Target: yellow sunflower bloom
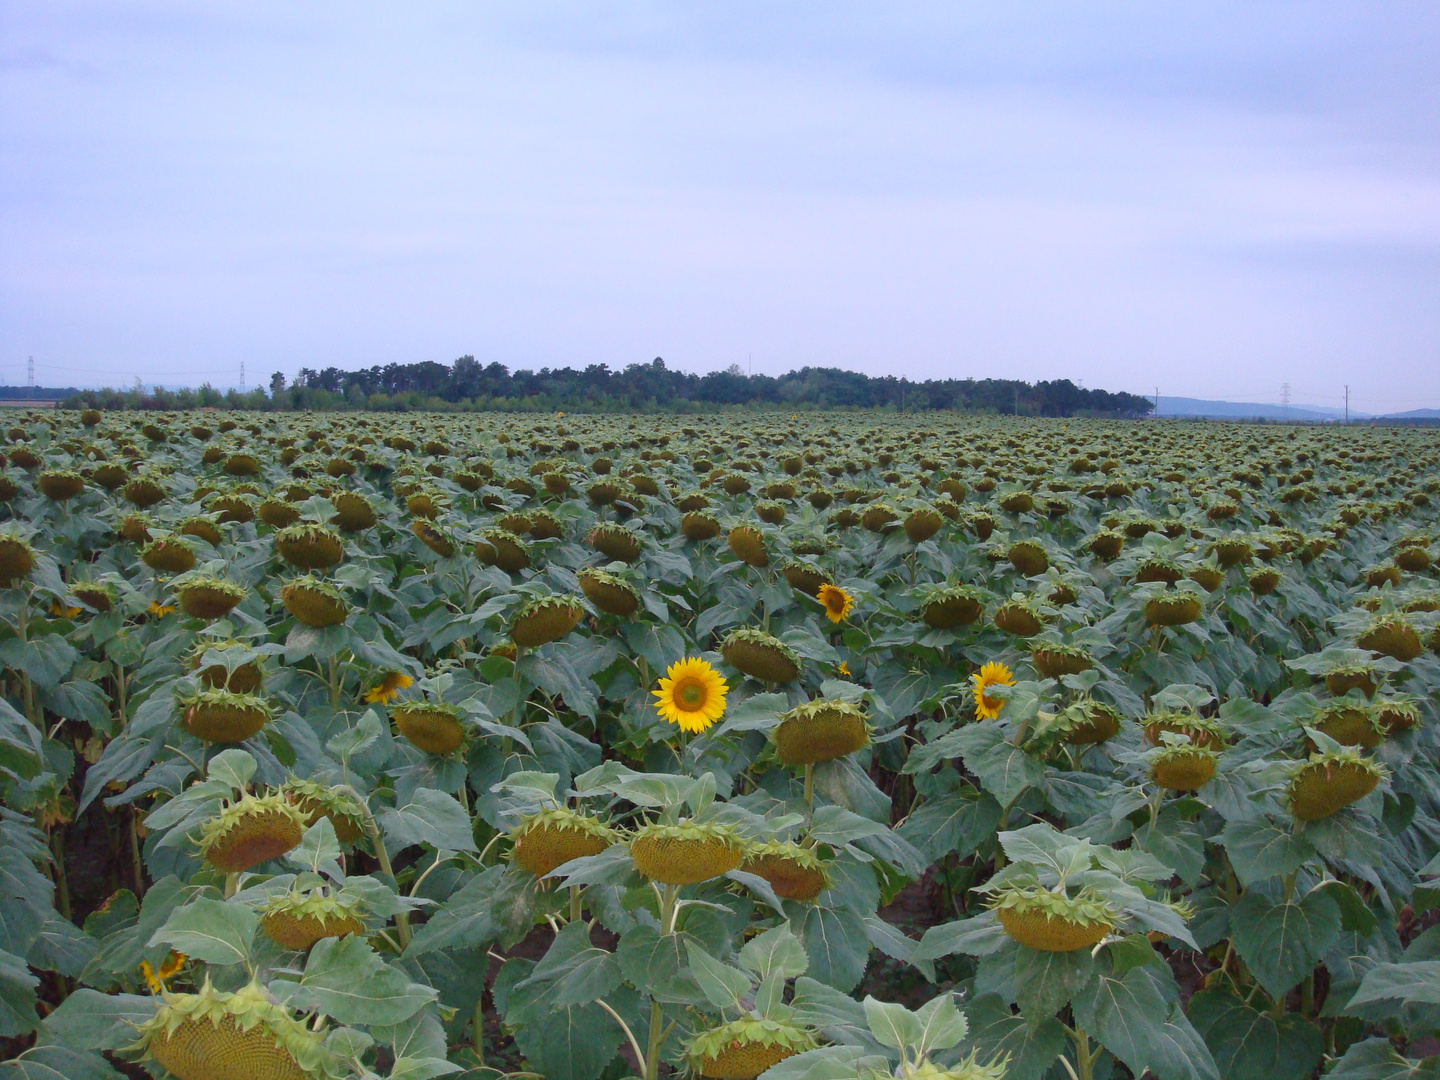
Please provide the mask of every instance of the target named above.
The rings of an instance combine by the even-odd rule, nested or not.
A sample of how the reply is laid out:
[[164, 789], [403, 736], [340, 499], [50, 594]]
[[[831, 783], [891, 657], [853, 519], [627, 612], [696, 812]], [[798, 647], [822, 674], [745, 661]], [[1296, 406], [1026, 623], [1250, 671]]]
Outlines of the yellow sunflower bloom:
[[725, 678], [707, 662], [699, 658], [687, 658], [672, 664], [664, 677], [659, 680], [659, 689], [652, 692], [656, 699], [655, 706], [663, 719], [680, 727], [682, 731], [693, 733], [704, 732], [723, 716], [728, 688]]
[[852, 673], [846, 662], [842, 661], [837, 665], [837, 673], [847, 677], [850, 677]]
[[141, 961], [140, 970], [153, 995], [166, 991], [165, 981], [177, 974], [187, 959], [185, 955], [171, 950], [157, 973], [151, 966], [148, 961]]
[[73, 619], [81, 614], [83, 608], [64, 605], [58, 600], [52, 600], [48, 610], [51, 617], [60, 618]]
[[816, 597], [825, 608], [828, 619], [833, 623], [838, 623], [842, 621], [850, 614], [854, 607], [853, 598], [842, 588], [829, 584], [825, 584], [820, 586]]
[[981, 667], [980, 671], [971, 676], [974, 686], [977, 719], [995, 719], [1003, 707], [1005, 698], [997, 696], [986, 696], [985, 691], [992, 686], [1014, 686], [1013, 674], [1005, 664], [998, 662], [988, 662]]
[[414, 681], [410, 676], [398, 671], [392, 671], [387, 673], [379, 683], [364, 694], [364, 700], [368, 703], [386, 703], [398, 696], [400, 692], [410, 687]]
[[156, 601], [152, 601], [149, 605], [148, 610], [149, 614], [157, 618], [161, 618], [175, 611], [175, 605], [163, 605]]

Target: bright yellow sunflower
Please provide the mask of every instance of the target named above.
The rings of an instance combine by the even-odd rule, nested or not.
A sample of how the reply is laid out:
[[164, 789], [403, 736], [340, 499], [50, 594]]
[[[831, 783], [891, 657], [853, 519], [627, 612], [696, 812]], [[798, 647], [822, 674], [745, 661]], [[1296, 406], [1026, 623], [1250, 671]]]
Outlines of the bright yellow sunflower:
[[175, 605], [163, 605], [156, 601], [152, 601], [147, 609], [149, 614], [157, 618], [161, 618], [175, 611]]
[[854, 602], [851, 596], [843, 589], [837, 586], [829, 584], [822, 584], [818, 590], [817, 598], [825, 608], [827, 616], [832, 623], [838, 623], [842, 621], [850, 614], [854, 607]]
[[1004, 698], [996, 696], [986, 696], [985, 691], [992, 686], [1014, 686], [1013, 672], [1004, 664], [999, 662], [988, 662], [981, 667], [980, 671], [971, 676], [974, 686], [977, 719], [994, 719], [998, 716], [1005, 702]]
[[62, 618], [73, 619], [81, 614], [83, 608], [64, 605], [58, 600], [52, 600], [48, 610], [51, 616], [57, 618]]
[[148, 961], [141, 961], [140, 970], [143, 977], [153, 994], [158, 994], [166, 991], [165, 982], [179, 972], [187, 959], [185, 955], [171, 950], [157, 973], [151, 966]]
[[671, 665], [666, 674], [659, 682], [660, 689], [652, 692], [656, 700], [655, 706], [663, 719], [679, 726], [682, 731], [693, 733], [704, 732], [723, 716], [728, 688], [725, 678], [707, 662], [697, 657], [684, 659]]
[[364, 700], [369, 703], [386, 703], [399, 695], [399, 693], [413, 685], [413, 678], [401, 672], [391, 671], [375, 686], [364, 694]]
[[847, 677], [851, 677], [851, 671], [846, 662], [842, 661], [837, 665], [837, 672], [842, 675]]

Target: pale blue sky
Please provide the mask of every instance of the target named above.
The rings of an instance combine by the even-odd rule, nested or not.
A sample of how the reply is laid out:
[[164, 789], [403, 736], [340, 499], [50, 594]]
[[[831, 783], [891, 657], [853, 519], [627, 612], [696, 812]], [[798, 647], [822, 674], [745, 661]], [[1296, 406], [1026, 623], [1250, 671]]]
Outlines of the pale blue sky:
[[520, 368], [649, 360], [701, 373], [739, 361], [771, 374], [808, 364], [925, 376], [1067, 377], [1112, 389], [1273, 402], [1287, 381], [1294, 401], [1337, 405], [1345, 382], [1364, 411], [1440, 406], [1440, 4], [1414, 3], [774, 3], [675, 4], [138, 2], [0, 3], [0, 382], [22, 381], [28, 354], [42, 383], [234, 382], [243, 358], [252, 386], [275, 370], [450, 359], [465, 352]]

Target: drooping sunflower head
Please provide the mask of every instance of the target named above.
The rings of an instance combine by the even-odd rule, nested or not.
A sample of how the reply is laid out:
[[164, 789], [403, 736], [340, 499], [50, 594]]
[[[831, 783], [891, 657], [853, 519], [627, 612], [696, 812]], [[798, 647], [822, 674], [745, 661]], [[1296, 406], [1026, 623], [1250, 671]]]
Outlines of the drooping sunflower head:
[[680, 727], [683, 732], [698, 733], [706, 730], [723, 716], [728, 688], [725, 678], [705, 660], [694, 657], [673, 663], [659, 683], [659, 689], [651, 692], [656, 699], [655, 706], [663, 719]]
[[986, 693], [995, 686], [1014, 686], [1015, 682], [1011, 671], [1004, 663], [992, 661], [982, 665], [980, 670], [971, 676], [973, 684], [977, 719], [992, 719], [997, 718], [1006, 700], [1003, 696]]
[[828, 619], [833, 623], [838, 623], [847, 618], [854, 608], [854, 601], [850, 594], [841, 587], [828, 583], [820, 586], [816, 597], [824, 607]]

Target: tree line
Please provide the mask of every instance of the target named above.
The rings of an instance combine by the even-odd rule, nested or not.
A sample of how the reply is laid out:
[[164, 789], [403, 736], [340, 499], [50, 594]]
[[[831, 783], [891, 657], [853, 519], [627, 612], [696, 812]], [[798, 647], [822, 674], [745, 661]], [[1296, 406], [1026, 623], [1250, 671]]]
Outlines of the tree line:
[[205, 406], [275, 410], [363, 409], [376, 411], [565, 410], [580, 412], [694, 412], [739, 407], [766, 407], [796, 409], [885, 408], [907, 411], [945, 410], [1038, 416], [1144, 417], [1154, 404], [1141, 395], [1080, 387], [1068, 379], [1032, 383], [1003, 379], [952, 379], [916, 381], [893, 376], [873, 377], [836, 368], [805, 367], [780, 376], [748, 375], [737, 365], [701, 376], [670, 369], [661, 358], [612, 371], [608, 364], [512, 371], [502, 363], [482, 364], [467, 354], [448, 366], [437, 362], [379, 365], [359, 370], [301, 368], [291, 383], [278, 371], [271, 378], [268, 390], [222, 392], [206, 385], [194, 390], [84, 390], [65, 398], [62, 407], [186, 409]]

